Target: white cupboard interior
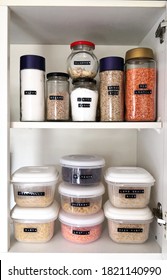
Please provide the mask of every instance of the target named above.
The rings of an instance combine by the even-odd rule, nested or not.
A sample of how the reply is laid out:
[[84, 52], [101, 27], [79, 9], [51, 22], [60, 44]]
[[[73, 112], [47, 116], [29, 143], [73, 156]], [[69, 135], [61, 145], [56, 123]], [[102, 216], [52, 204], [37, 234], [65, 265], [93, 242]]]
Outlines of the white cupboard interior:
[[[8, 46], [9, 56], [9, 75], [3, 72], [2, 79], [4, 76], [9, 83], [9, 91], [2, 94], [9, 95], [4, 109], [1, 103], [1, 115], [4, 120], [7, 111], [11, 120], [6, 122], [6, 128], [2, 127], [7, 136], [2, 136], [1, 145], [5, 139], [9, 139], [7, 148], [3, 151], [0, 165], [7, 179], [0, 179], [1, 184], [6, 184], [7, 191], [6, 198], [6, 205], [7, 209], [4, 213], [3, 223], [5, 244], [1, 246], [10, 252], [44, 252], [67, 253], [108, 253], [112, 254], [123, 253], [148, 254], [155, 258], [165, 258], [167, 251], [167, 241], [165, 237], [165, 227], [157, 224], [155, 219], [151, 226], [149, 239], [145, 244], [136, 245], [116, 244], [109, 239], [106, 223], [101, 239], [89, 245], [77, 245], [64, 240], [61, 235], [59, 225], [56, 225], [55, 234], [51, 241], [45, 244], [25, 244], [17, 242], [13, 237], [12, 224], [9, 215], [14, 204], [12, 187], [9, 182], [10, 176], [16, 169], [26, 165], [56, 164], [59, 170], [59, 161], [61, 156], [69, 154], [98, 154], [104, 157], [106, 162], [105, 169], [110, 166], [140, 166], [149, 171], [156, 178], [156, 184], [152, 188], [150, 205], [151, 209], [155, 208], [159, 201], [162, 205], [162, 210], [167, 212], [167, 195], [165, 191], [165, 184], [167, 180], [165, 173], [167, 151], [165, 146], [166, 132], [167, 103], [166, 98], [166, 71], [165, 66], [166, 62], [166, 42], [160, 44], [159, 38], [155, 38], [155, 32], [160, 22], [166, 19], [166, 1], [83, 1], [71, 1], [67, 5], [67, 1], [38, 1], [34, 0], [25, 5], [23, 1], [16, 1], [16, 5], [9, 1], [2, 1], [0, 8], [4, 16], [3, 21], [8, 18], [9, 42]], [[54, 71], [66, 71], [66, 60], [70, 52], [70, 43], [80, 39], [89, 40], [95, 43], [95, 53], [98, 59], [107, 56], [115, 55], [124, 57], [128, 49], [140, 46], [149, 47], [153, 49], [157, 63], [157, 122], [137, 123], [76, 123], [58, 122], [29, 123], [20, 122], [19, 67], [20, 56], [24, 54], [37, 54], [46, 57], [46, 73]], [[7, 162], [3, 161], [3, 157], [9, 158]], [[107, 190], [103, 201], [107, 200]], [[10, 3], [6, 9], [5, 2]], [[58, 193], [55, 197], [58, 201]]]

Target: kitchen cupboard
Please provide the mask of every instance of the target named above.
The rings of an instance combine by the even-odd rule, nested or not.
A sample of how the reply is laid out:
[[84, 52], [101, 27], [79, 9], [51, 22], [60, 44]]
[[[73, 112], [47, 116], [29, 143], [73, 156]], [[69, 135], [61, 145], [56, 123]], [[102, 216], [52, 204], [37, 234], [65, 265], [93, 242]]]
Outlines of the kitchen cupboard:
[[[75, 0], [67, 1], [37, 0], [25, 2], [20, 0], [12, 1], [1, 0], [0, 7], [0, 36], [1, 40], [0, 65], [0, 143], [1, 150], [0, 165], [0, 207], [1, 211], [0, 220], [1, 233], [0, 252], [24, 252], [89, 253], [110, 254], [110, 256], [120, 256], [124, 254], [135, 254], [136, 258], [148, 256], [153, 259], [167, 259], [167, 181], [167, 99], [166, 95], [167, 87], [166, 78], [167, 72], [166, 68], [167, 62], [166, 15], [166, 1], [128, 1], [90, 0], [85, 1]], [[14, 239], [12, 231], [12, 223], [10, 219], [10, 210], [14, 203], [10, 176], [17, 168], [27, 165], [55, 164], [59, 169], [59, 160], [61, 156], [74, 153], [98, 154], [106, 159], [106, 166], [139, 166], [148, 170], [156, 178], [156, 183], [151, 192], [151, 200], [150, 205], [151, 209], [156, 208], [159, 202], [162, 208], [158, 210], [159, 220], [155, 219], [151, 226], [149, 241], [140, 245], [116, 244], [109, 239], [106, 224], [101, 238], [97, 241], [86, 246], [75, 245], [63, 239], [58, 224], [55, 230], [55, 235], [51, 241], [45, 244], [21, 244]], [[153, 49], [157, 63], [157, 117], [156, 122], [121, 122], [117, 123], [101, 122], [92, 123], [86, 122], [20, 122], [19, 69], [19, 59], [22, 54], [38, 54], [46, 57], [46, 72], [59, 71], [66, 71], [66, 59], [70, 52], [70, 42], [82, 39], [93, 41], [96, 45], [95, 54], [99, 59], [105, 56], [116, 55], [124, 57], [128, 49], [139, 46], [145, 46]], [[156, 32], [160, 23], [162, 27]], [[107, 199], [107, 192], [103, 200]]]

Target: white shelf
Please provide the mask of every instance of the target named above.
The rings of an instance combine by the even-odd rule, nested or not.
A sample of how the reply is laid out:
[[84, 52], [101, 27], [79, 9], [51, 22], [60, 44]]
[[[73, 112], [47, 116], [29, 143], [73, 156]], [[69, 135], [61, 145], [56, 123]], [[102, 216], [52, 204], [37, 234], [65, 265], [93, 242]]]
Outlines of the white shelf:
[[162, 127], [162, 123], [160, 122], [11, 122], [10, 127], [13, 128], [17, 128], [22, 129], [26, 128], [33, 129], [39, 128], [40, 129], [161, 129]]

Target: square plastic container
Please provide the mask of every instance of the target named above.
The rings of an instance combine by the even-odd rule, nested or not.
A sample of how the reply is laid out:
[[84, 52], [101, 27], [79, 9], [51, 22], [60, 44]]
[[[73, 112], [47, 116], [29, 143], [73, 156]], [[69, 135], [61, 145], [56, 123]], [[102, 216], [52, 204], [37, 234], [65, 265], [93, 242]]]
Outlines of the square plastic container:
[[102, 208], [98, 213], [91, 215], [83, 216], [79, 215], [75, 215], [67, 213], [62, 209], [61, 209], [59, 213], [59, 219], [61, 223], [61, 232], [63, 237], [69, 241], [76, 243], [84, 244], [92, 242], [100, 238], [102, 231], [102, 224], [104, 220], [104, 214]]
[[151, 223], [153, 219], [153, 215], [151, 211], [148, 207], [139, 209], [123, 209], [114, 207], [110, 202], [111, 201], [107, 201], [104, 206], [104, 213], [108, 221], [108, 229], [110, 238], [115, 242], [120, 243], [143, 243], [148, 239], [149, 233], [150, 223]]
[[21, 242], [28, 242], [37, 243], [41, 242], [41, 243], [49, 241], [53, 236], [54, 234], [54, 225], [57, 218], [58, 217], [59, 207], [58, 203], [55, 200], [51, 205], [45, 208], [23, 208], [16, 205], [14, 207], [11, 212], [11, 218], [13, 219], [14, 225], [14, 235], [16, 239], [17, 240]]
[[14, 198], [17, 205], [23, 207], [47, 207], [53, 202], [57, 183], [58, 183], [59, 175], [58, 171], [57, 171], [55, 166], [26, 166], [16, 170], [12, 176], [11, 182], [13, 183], [14, 194]]
[[82, 185], [76, 187], [76, 186], [69, 184], [65, 182], [63, 182], [59, 185], [58, 189], [61, 199], [61, 206], [62, 208], [65, 212], [77, 215], [89, 215], [97, 213], [101, 208], [102, 206], [102, 195], [104, 194], [105, 190], [104, 185], [101, 183], [95, 185], [81, 186]]
[[99, 156], [93, 155], [69, 155], [65, 156], [60, 159], [60, 163], [62, 167], [62, 180], [68, 183], [78, 185], [78, 184], [83, 185], [87, 185], [100, 183], [102, 174], [102, 168], [105, 164], [105, 162], [103, 158]]
[[110, 202], [116, 207], [121, 208], [143, 208], [147, 206], [150, 200], [151, 186], [153, 186], [155, 181], [151, 174], [143, 168], [137, 167], [111, 167], [106, 170], [104, 176], [105, 180], [108, 186], [108, 193]]

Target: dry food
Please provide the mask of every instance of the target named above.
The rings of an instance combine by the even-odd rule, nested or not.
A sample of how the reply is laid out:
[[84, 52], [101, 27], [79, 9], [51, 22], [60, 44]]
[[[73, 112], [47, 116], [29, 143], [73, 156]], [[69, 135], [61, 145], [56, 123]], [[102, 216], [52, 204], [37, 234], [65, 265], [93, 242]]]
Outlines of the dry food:
[[120, 186], [114, 187], [113, 188], [111, 183], [111, 187], [109, 183], [108, 190], [109, 198], [111, 202], [115, 207], [124, 208], [140, 208], [144, 207], [149, 203], [150, 195], [150, 191], [151, 187], [145, 187], [138, 185], [138, 187], [131, 187], [126, 184], [126, 187], [118, 187]]
[[23, 223], [14, 221], [14, 231], [15, 237], [18, 241], [25, 242], [45, 242], [49, 241], [52, 237], [54, 233], [54, 222], [40, 223]]
[[62, 177], [64, 181], [73, 184], [81, 184], [85, 185], [88, 184], [93, 184], [97, 183], [101, 181], [101, 178], [102, 168], [90, 168], [92, 169], [86, 168], [70, 168], [62, 166]]
[[87, 77], [91, 78], [94, 78], [96, 76], [96, 72], [94, 71], [90, 71], [84, 68], [79, 67], [75, 67], [71, 69], [68, 70], [70, 71], [68, 71], [70, 76], [74, 78], [72, 79], [83, 78]]
[[133, 224], [133, 222], [129, 224], [116, 222], [111, 220], [108, 220], [108, 222], [109, 234], [112, 240], [118, 243], [141, 243], [145, 242], [148, 238], [149, 232], [149, 228], [150, 224], [149, 223], [143, 224]]
[[101, 209], [102, 201], [102, 196], [90, 198], [85, 198], [69, 197], [61, 195], [61, 203], [62, 209], [66, 212], [71, 213], [77, 215], [88, 215], [96, 213]]
[[124, 95], [123, 84], [124, 76], [123, 71], [116, 70], [112, 71], [108, 71], [100, 72], [100, 120], [103, 121], [123, 121], [124, 119]]
[[47, 99], [47, 120], [68, 120], [69, 118], [69, 93], [65, 91], [64, 92], [60, 91], [62, 92], [52, 92], [48, 94]]
[[139, 68], [137, 69], [130, 69], [126, 70], [126, 80], [125, 99], [126, 113], [125, 115], [126, 121], [155, 121], [156, 116], [155, 111], [156, 113], [156, 96], [155, 98], [156, 92], [155, 82], [156, 78], [156, 69], [152, 68]]
[[77, 243], [83, 243], [83, 244], [92, 242], [100, 238], [102, 230], [102, 225], [100, 224], [93, 226], [85, 227], [71, 226], [61, 223], [61, 231], [64, 238], [70, 241]]

